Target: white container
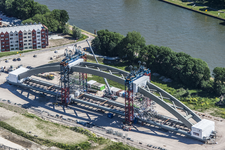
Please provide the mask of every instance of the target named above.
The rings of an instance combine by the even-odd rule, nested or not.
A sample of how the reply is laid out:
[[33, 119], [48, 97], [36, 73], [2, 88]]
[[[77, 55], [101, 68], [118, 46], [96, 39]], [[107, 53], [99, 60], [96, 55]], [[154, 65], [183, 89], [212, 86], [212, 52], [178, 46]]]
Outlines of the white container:
[[138, 86], [139, 86], [141, 87], [146, 86], [147, 82], [150, 82], [149, 76], [143, 76], [137, 79], [138, 80], [133, 81], [133, 92], [136, 93], [138, 92]]
[[89, 87], [90, 89], [92, 84], [93, 84], [97, 82], [93, 80], [91, 80], [87, 82], [88, 89]]
[[11, 82], [18, 83], [18, 75], [22, 74], [23, 73], [28, 71], [29, 69], [22, 67], [19, 68], [13, 71], [11, 71], [6, 79]]
[[215, 123], [216, 122], [205, 119], [202, 119], [201, 121], [196, 124], [192, 126], [191, 134], [192, 136], [197, 137], [203, 139], [203, 137], [209, 137], [209, 135], [213, 132], [211, 131], [215, 131]]

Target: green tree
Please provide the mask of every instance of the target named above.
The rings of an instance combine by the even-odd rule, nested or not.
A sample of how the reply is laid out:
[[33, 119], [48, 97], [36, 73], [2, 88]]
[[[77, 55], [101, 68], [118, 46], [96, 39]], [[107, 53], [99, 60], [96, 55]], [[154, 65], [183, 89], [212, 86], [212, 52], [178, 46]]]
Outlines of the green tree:
[[124, 36], [118, 33], [112, 32], [111, 32], [106, 29], [107, 30], [101, 30], [97, 32], [97, 36], [98, 35], [92, 42], [92, 45], [100, 54], [108, 56], [118, 56], [118, 45], [124, 37]]
[[39, 14], [43, 14], [41, 15], [48, 13], [46, 12], [50, 12], [50, 11], [46, 5], [38, 4], [40, 3], [36, 2], [34, 4], [34, 10], [33, 8], [34, 14], [34, 15]]
[[69, 22], [64, 26], [63, 33], [66, 34], [71, 34], [70, 26]]
[[132, 62], [137, 58], [140, 51], [145, 45], [145, 41], [144, 37], [142, 37], [140, 33], [135, 31], [131, 32], [128, 32], [127, 36], [121, 41], [119, 46], [120, 50], [119, 51], [119, 55], [120, 57], [128, 60]]
[[[36, 14], [36, 15], [32, 17], [32, 20], [37, 23], [40, 23], [38, 22], [42, 23], [44, 19], [44, 15], [40, 14]], [[47, 26], [47, 25], [46, 24], [46, 26]]]
[[75, 39], [80, 39], [82, 35], [81, 32], [81, 31], [78, 27], [74, 26], [72, 28], [72, 34]]
[[59, 22], [56, 20], [55, 20], [53, 15], [51, 15], [53, 14], [49, 12], [45, 14], [44, 15], [42, 20], [42, 24], [46, 25], [49, 30], [49, 31], [54, 32], [58, 31]]
[[218, 95], [225, 94], [225, 68], [220, 67], [216, 67], [216, 69], [215, 67], [213, 71], [214, 81], [214, 89], [216, 94]]
[[27, 19], [21, 22], [24, 24], [28, 23], [27, 24], [33, 23], [31, 24], [33, 24], [36, 22], [34, 21], [30, 18], [28, 19]]
[[59, 28], [58, 26], [59, 31], [63, 31], [64, 27], [65, 27], [66, 23], [69, 19], [69, 15], [68, 15], [67, 11], [63, 10], [55, 9], [52, 11], [52, 13], [54, 17], [59, 23]]

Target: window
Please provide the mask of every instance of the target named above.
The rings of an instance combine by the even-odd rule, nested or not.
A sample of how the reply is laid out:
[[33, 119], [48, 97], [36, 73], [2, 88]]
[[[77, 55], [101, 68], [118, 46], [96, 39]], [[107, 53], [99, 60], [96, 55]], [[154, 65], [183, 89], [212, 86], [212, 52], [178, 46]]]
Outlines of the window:
[[10, 41], [10, 43], [13, 43], [13, 41]]
[[39, 44], [40, 44], [40, 42], [36, 43]]
[[13, 38], [10, 38], [10, 40], [13, 40]]
[[33, 36], [34, 39], [36, 36]]
[[45, 33], [43, 30], [42, 33]]
[[27, 35], [27, 33], [24, 33], [24, 35]]
[[28, 45], [31, 45], [33, 43], [28, 43]]
[[9, 45], [6, 45], [6, 47], [9, 47]]
[[45, 38], [42, 38], [42, 40], [45, 40]]
[[38, 47], [34, 46], [33, 49], [34, 47], [34, 49]]
[[22, 33], [19, 33], [20, 36], [22, 36]]
[[20, 47], [20, 50], [23, 50], [23, 47]]
[[10, 36], [13, 36], [13, 34], [10, 34]]
[[40, 32], [37, 32], [37, 34], [40, 34]]
[[18, 44], [15, 44], [15, 46], [18, 46]]
[[25, 35], [24, 39], [28, 38], [26, 37]]
[[18, 43], [18, 41], [15, 41], [15, 43]]
[[38, 46], [38, 48], [41, 48], [41, 46]]
[[33, 45], [36, 45], [36, 43], [33, 43]]
[[13, 47], [15, 45], [10, 45], [10, 47]]
[[29, 49], [32, 49], [32, 46], [30, 46]]
[[18, 34], [15, 35], [18, 36]]
[[24, 45], [27, 45], [27, 43], [24, 43]]
[[24, 45], [20, 44], [18, 45], [22, 46]]
[[4, 45], [1, 46], [4, 47]]
[[45, 42], [42, 42], [42, 44], [45, 44]]
[[11, 48], [11, 50], [14, 50], [14, 48]]
[[1, 37], [4, 37], [4, 35], [1, 35]]
[[9, 51], [9, 47], [8, 49], [5, 50]]
[[21, 39], [20, 42], [23, 42]]
[[33, 39], [33, 41], [36, 41], [36, 39]]
[[6, 44], [9, 44], [9, 42], [6, 42]]
[[5, 49], [2, 49], [2, 51], [5, 51]]
[[4, 40], [4, 38], [1, 38], [1, 40]]
[[32, 40], [29, 40], [30, 43]]
[[40, 37], [40, 35], [37, 35], [37, 37]]
[[31, 38], [31, 36], [28, 36], [28, 38]]
[[18, 50], [18, 48], [15, 48], [15, 50]]
[[6, 34], [5, 37], [8, 37], [10, 35]]
[[25, 49], [28, 49], [28, 47], [25, 47]]
[[22, 39], [22, 37], [19, 37], [19, 39]]
[[27, 42], [27, 40], [24, 40], [24, 42]]
[[35, 32], [32, 33], [35, 34]]
[[9, 40], [9, 38], [5, 38], [5, 40]]
[[45, 35], [42, 35], [42, 37], [45, 37]]
[[28, 33], [28, 35], [31, 35], [31, 33]]
[[5, 44], [5, 42], [2, 42], [2, 44]]

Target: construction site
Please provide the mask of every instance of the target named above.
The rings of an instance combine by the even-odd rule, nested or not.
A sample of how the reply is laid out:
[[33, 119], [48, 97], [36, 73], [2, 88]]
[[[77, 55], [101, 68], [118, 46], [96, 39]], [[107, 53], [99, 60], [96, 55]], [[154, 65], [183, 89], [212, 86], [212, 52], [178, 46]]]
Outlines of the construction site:
[[[147, 149], [154, 149], [154, 145], [163, 149], [176, 149], [183, 147], [182, 149], [224, 149], [222, 144], [224, 140], [222, 126], [223, 128], [223, 119], [217, 121], [198, 115], [201, 114], [190, 109], [176, 98], [157, 86], [151, 83], [151, 69], [147, 68], [145, 62], [138, 62], [139, 66], [129, 66], [130, 70], [129, 72], [113, 67], [98, 63], [98, 61], [90, 45], [87, 41], [89, 47], [95, 59], [96, 63], [87, 62], [87, 58], [82, 48], [85, 45], [76, 45], [55, 51], [48, 51], [43, 53], [37, 54], [35, 58], [30, 55], [21, 57], [24, 66], [30, 66], [29, 60], [24, 57], [31, 57], [30, 59], [36, 59], [30, 68], [21, 66], [16, 69], [12, 70], [7, 74], [1, 72], [1, 85], [0, 90], [2, 99], [9, 100], [13, 103], [20, 103], [27, 108], [32, 107], [41, 111], [48, 111], [48, 113], [55, 117], [63, 116], [76, 121], [78, 123], [90, 127], [97, 125], [105, 128], [108, 134], [116, 133], [119, 137], [123, 137], [130, 141], [134, 140], [138, 140], [140, 144], [145, 144]], [[92, 80], [87, 80], [87, 75], [95, 75], [104, 78], [105, 85]], [[110, 86], [107, 79], [114, 81], [123, 85], [125, 90]], [[50, 57], [59, 61], [48, 63]], [[15, 62], [11, 62], [6, 65], [10, 66]], [[52, 57], [53, 53], [57, 56]]]

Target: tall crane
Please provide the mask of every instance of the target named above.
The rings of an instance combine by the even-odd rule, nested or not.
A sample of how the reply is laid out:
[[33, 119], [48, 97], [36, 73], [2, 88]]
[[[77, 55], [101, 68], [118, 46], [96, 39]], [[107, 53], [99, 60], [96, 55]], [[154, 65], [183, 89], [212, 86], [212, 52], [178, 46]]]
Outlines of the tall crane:
[[[94, 57], [96, 61], [96, 63], [100, 64], [99, 63], [97, 59], [91, 46], [88, 41], [89, 40], [86, 40], [89, 46]], [[104, 78], [104, 80], [106, 84], [109, 94], [112, 94], [111, 91], [110, 87], [106, 78]], [[100, 70], [100, 69], [99, 68], [99, 70]]]

